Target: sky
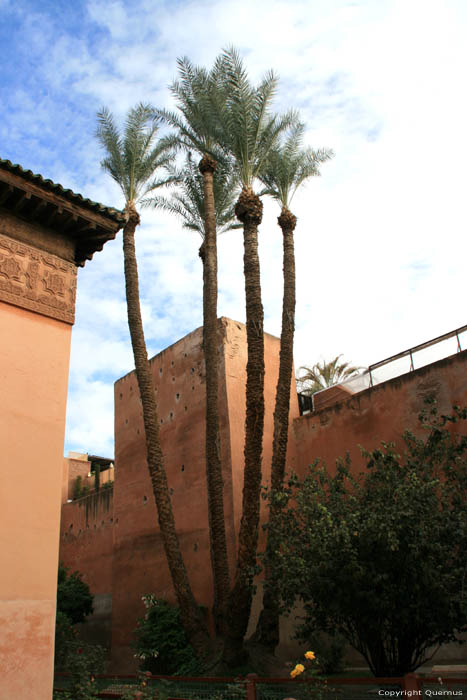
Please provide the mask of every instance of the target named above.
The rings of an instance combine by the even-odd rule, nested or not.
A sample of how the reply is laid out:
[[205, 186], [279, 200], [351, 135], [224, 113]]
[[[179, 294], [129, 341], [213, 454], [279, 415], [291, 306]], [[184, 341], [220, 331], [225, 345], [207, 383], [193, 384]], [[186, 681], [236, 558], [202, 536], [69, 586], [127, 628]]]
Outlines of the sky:
[[[141, 101], [173, 109], [169, 86], [177, 76], [176, 58], [184, 56], [208, 69], [224, 47], [236, 46], [254, 83], [271, 68], [281, 77], [274, 107], [280, 113], [294, 106], [306, 124], [306, 143], [315, 148], [332, 148], [336, 156], [296, 194], [292, 208], [298, 219], [295, 240], [297, 261], [296, 368], [343, 354], [343, 359], [363, 367], [466, 324], [465, 314], [467, 113], [465, 74], [467, 63], [467, 2], [461, 0], [143, 0], [0, 0], [0, 155], [104, 205], [122, 208], [124, 203], [117, 185], [100, 168], [102, 153], [95, 138], [96, 112], [106, 105], [121, 125], [128, 109]], [[134, 368], [126, 319], [121, 233], [79, 271], [76, 322], [73, 330], [65, 449], [113, 457], [113, 382]], [[149, 357], [154, 355], [202, 324], [202, 269], [197, 253], [201, 240], [168, 214], [144, 210], [137, 240], [143, 314]], [[267, 200], [259, 235], [265, 330], [279, 336], [282, 298], [282, 244], [277, 205]], [[241, 231], [235, 230], [219, 237], [219, 315], [245, 321]]]

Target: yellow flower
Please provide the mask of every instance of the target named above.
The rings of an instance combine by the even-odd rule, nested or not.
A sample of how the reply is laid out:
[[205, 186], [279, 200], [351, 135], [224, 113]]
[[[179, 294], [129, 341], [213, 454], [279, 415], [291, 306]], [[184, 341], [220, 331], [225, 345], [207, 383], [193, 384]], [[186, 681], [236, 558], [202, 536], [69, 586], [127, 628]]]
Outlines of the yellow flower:
[[312, 651], [307, 651], [305, 654], [305, 658], [309, 660], [314, 660], [316, 657], [314, 652]]
[[292, 678], [294, 678], [300, 673], [295, 669], [290, 672], [291, 679]]

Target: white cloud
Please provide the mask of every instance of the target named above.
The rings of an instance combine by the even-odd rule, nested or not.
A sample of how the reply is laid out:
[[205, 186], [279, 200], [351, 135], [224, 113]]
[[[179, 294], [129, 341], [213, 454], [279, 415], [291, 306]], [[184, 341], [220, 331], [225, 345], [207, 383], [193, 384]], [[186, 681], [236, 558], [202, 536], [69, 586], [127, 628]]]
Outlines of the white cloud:
[[[464, 207], [467, 101], [462, 87], [465, 81], [467, 5], [460, 0], [392, 0], [349, 2], [342, 0], [263, 0], [183, 1], [136, 0], [132, 4], [103, 0], [89, 0], [82, 27], [61, 25], [45, 10], [32, 12], [24, 0], [17, 0], [14, 11], [23, 21], [23, 36], [35, 66], [11, 85], [0, 123], [0, 138], [11, 157], [107, 205], [123, 206], [117, 186], [98, 169], [101, 154], [93, 136], [96, 110], [105, 103], [120, 119], [139, 100], [170, 106], [169, 84], [176, 74], [176, 56], [187, 55], [196, 63], [209, 65], [222, 48], [234, 43], [239, 48], [255, 82], [272, 66], [282, 76], [276, 104], [280, 110], [299, 106], [308, 125], [307, 143], [333, 148], [337, 156], [296, 196], [297, 309], [296, 364], [307, 364], [341, 353], [356, 364], [368, 364], [465, 323], [464, 261], [467, 253]], [[98, 453], [92, 434], [110, 446], [113, 427], [109, 415], [114, 392], [108, 374], [126, 373], [132, 365], [125, 314], [120, 233], [79, 274], [77, 323], [74, 331], [67, 440], [70, 447]], [[137, 236], [143, 312], [151, 355], [201, 324], [201, 266], [197, 254], [199, 239], [168, 217], [143, 211], [143, 225]], [[280, 332], [282, 255], [275, 205], [268, 203], [259, 235], [266, 331]], [[219, 238], [219, 313], [244, 321], [243, 260], [241, 231], [232, 231]], [[90, 406], [94, 395], [99, 412]], [[94, 433], [89, 420], [97, 420]]]

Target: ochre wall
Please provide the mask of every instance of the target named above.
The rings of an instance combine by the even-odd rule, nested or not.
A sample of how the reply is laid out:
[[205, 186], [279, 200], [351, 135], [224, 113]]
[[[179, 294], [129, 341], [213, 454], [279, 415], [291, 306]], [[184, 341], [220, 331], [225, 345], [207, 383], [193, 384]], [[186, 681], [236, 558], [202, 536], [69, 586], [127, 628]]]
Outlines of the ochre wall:
[[52, 696], [53, 658], [60, 513], [64, 434], [71, 326], [24, 309], [0, 302], [0, 384], [2, 388], [0, 431], [2, 478], [0, 493], [0, 670], [0, 697], [44, 700]]
[[305, 415], [294, 421], [294, 431], [297, 454], [297, 471], [302, 475], [315, 458], [323, 459], [330, 469], [337, 458], [349, 451], [354, 470], [359, 471], [365, 466], [358, 445], [370, 450], [380, 445], [381, 441], [395, 442], [398, 447], [403, 449], [402, 433], [407, 429], [420, 433], [418, 416], [425, 406], [424, 399], [431, 396], [436, 397], [439, 413], [451, 414], [453, 404], [467, 406], [467, 350], [361, 392], [352, 398], [315, 412]]

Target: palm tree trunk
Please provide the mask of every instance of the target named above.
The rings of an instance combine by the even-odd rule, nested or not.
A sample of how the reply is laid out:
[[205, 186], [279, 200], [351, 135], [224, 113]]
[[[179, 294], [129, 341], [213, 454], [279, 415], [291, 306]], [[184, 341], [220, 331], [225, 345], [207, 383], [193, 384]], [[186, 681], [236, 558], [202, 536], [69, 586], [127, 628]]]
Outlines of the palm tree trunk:
[[[283, 235], [283, 269], [284, 283], [279, 374], [276, 392], [274, 419], [273, 453], [271, 468], [271, 497], [269, 513], [269, 529], [273, 531], [280, 511], [278, 504], [274, 500], [274, 496], [282, 487], [285, 471], [288, 434], [291, 379], [292, 380], [295, 307], [296, 301], [294, 243], [293, 235], [296, 224], [296, 217], [284, 206], [278, 219]], [[263, 606], [254, 636], [256, 641], [273, 651], [279, 642], [279, 622], [278, 593], [267, 572], [274, 570], [274, 549], [271, 536], [268, 531], [266, 550], [266, 570], [263, 591]]]
[[218, 399], [218, 338], [217, 305], [218, 284], [217, 279], [217, 236], [213, 184], [213, 178], [217, 163], [211, 156], [204, 155], [199, 164], [199, 169], [203, 176], [205, 219], [205, 235], [203, 249], [203, 343], [206, 371], [206, 463], [211, 562], [213, 575], [214, 597], [213, 613], [217, 631], [222, 635], [225, 621], [225, 612], [230, 586], [224, 511], [222, 466], [221, 462]]
[[159, 427], [154, 388], [148, 360], [140, 309], [139, 288], [134, 236], [136, 227], [139, 223], [139, 216], [133, 204], [129, 203], [126, 208], [129, 218], [123, 232], [124, 263], [128, 321], [134, 357], [137, 380], [141, 398], [146, 441], [147, 461], [158, 513], [158, 519], [168, 564], [179, 607], [181, 611], [181, 618], [188, 637], [198, 655], [204, 655], [209, 643], [209, 635], [193, 595], [180, 549], [169, 493], [160, 442]]
[[243, 223], [244, 235], [244, 265], [248, 354], [246, 392], [246, 413], [244, 459], [244, 480], [241, 521], [238, 539], [237, 564], [234, 585], [229, 598], [228, 625], [224, 648], [224, 660], [230, 665], [241, 663], [243, 655], [243, 641], [247, 628], [252, 604], [252, 589], [258, 539], [261, 479], [262, 445], [264, 421], [264, 358], [263, 311], [261, 292], [257, 229], [262, 219], [262, 204], [258, 196], [250, 189], [243, 188], [235, 209], [238, 218]]

